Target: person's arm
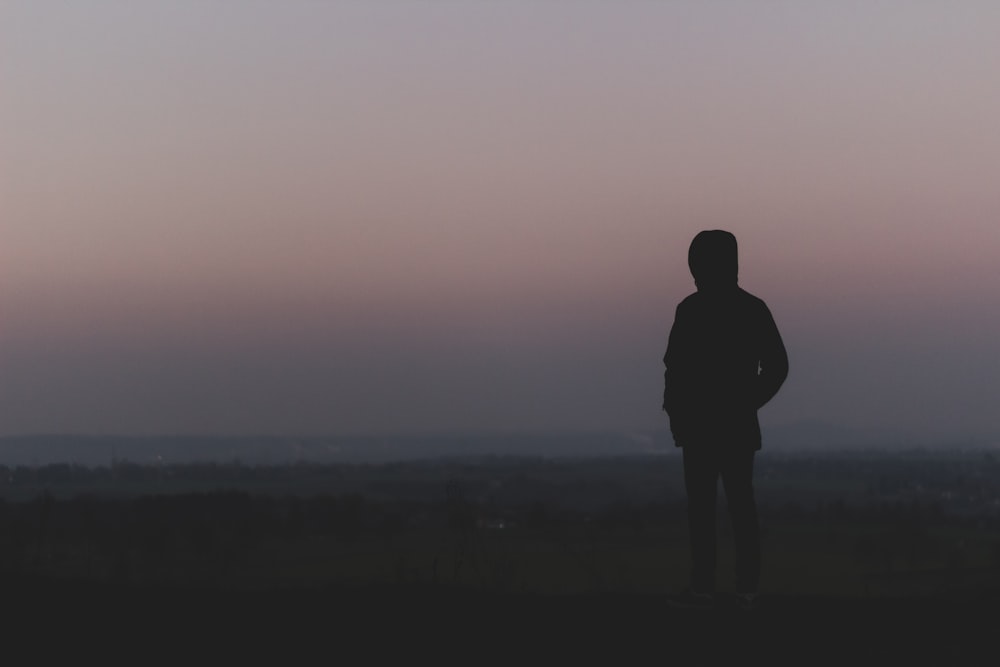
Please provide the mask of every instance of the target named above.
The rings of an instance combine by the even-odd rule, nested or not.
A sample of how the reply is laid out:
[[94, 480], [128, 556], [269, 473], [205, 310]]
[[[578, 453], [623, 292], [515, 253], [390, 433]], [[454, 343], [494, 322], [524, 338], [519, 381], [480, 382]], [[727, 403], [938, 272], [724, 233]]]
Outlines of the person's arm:
[[675, 413], [679, 398], [678, 386], [678, 363], [681, 353], [684, 324], [684, 315], [680, 304], [675, 312], [675, 318], [669, 335], [667, 348], [663, 358], [665, 368], [664, 375], [663, 408], [668, 414]]
[[789, 369], [787, 353], [771, 312], [763, 305], [761, 346], [758, 375], [757, 409], [761, 408], [774, 397], [786, 379]]

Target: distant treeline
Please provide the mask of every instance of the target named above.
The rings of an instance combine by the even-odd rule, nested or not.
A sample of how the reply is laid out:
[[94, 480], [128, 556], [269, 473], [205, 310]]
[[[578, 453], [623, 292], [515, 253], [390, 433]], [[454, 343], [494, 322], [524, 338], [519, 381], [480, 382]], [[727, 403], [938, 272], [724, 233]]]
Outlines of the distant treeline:
[[[0, 466], [0, 497], [13, 501], [28, 501], [45, 492], [59, 499], [87, 495], [123, 497], [232, 490], [267, 495], [359, 495], [368, 499], [392, 502], [435, 502], [444, 497], [446, 486], [459, 479], [471, 499], [501, 506], [523, 505], [538, 502], [548, 506], [588, 510], [610, 506], [673, 502], [683, 498], [683, 474], [679, 456], [632, 456], [609, 458], [540, 458], [518, 457], [447, 458], [379, 464], [340, 464], [300, 463], [281, 465], [250, 465], [239, 462], [142, 465], [125, 461], [94, 467], [63, 463], [40, 466]], [[755, 475], [759, 501], [764, 506], [794, 505], [807, 509], [837, 503], [853, 506], [893, 503], [932, 505], [947, 513], [989, 516], [1000, 514], [1000, 463], [992, 452], [920, 453], [895, 454], [850, 452], [800, 456], [768, 453], [757, 456]]]

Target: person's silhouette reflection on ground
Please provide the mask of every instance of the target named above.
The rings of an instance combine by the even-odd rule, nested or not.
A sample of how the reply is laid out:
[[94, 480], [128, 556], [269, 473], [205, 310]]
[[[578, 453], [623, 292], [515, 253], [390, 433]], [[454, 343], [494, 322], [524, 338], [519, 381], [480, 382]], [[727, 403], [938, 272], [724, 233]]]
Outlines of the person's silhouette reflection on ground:
[[762, 445], [757, 411], [773, 397], [786, 379], [789, 364], [783, 342], [766, 303], [737, 286], [738, 260], [736, 237], [727, 231], [715, 230], [698, 233], [691, 244], [687, 260], [698, 290], [679, 303], [663, 360], [665, 367], [663, 409], [668, 413], [675, 446], [682, 447], [692, 561], [691, 588], [673, 601], [692, 606], [711, 606], [716, 589], [716, 508], [717, 480], [722, 478], [735, 541], [736, 590], [743, 605], [750, 606], [758, 591], [761, 565], [759, 531], [752, 481], [754, 454]]

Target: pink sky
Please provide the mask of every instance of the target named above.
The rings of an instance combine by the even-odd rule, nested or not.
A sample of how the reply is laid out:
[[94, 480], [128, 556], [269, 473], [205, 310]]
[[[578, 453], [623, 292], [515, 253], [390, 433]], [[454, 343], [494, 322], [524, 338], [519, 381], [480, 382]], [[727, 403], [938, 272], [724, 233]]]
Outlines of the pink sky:
[[738, 3], [497, 3], [170, 3], [141, 8], [124, 1], [58, 7], [14, 1], [0, 9], [0, 433], [315, 433], [459, 430], [642, 429], [665, 426], [659, 408], [660, 358], [675, 303], [693, 288], [685, 263], [686, 246], [700, 228], [729, 228], [741, 240], [742, 284], [769, 302], [792, 354], [790, 382], [763, 417], [771, 422], [818, 418], [847, 424], [951, 433], [1000, 433], [999, 291], [1000, 117], [1000, 10], [992, 3], [771, 3], [751, 9]]

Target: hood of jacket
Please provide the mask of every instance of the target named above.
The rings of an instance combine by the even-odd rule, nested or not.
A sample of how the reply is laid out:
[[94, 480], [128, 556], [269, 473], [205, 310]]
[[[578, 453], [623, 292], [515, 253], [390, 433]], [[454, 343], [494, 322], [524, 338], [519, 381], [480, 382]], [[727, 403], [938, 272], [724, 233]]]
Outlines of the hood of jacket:
[[738, 277], [738, 250], [736, 238], [731, 232], [720, 230], [706, 230], [697, 234], [690, 245], [688, 255], [688, 264], [699, 292], [725, 290], [737, 287]]

